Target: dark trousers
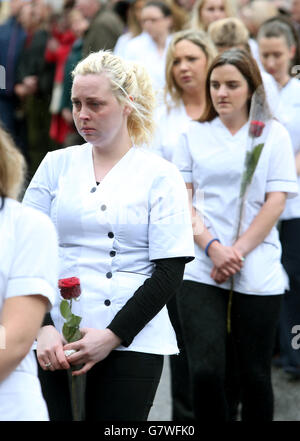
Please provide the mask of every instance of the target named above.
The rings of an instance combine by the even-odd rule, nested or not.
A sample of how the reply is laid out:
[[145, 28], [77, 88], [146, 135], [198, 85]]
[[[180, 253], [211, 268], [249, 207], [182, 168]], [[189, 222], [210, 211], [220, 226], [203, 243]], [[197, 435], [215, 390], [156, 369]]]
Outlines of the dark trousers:
[[[112, 351], [108, 357], [94, 366], [86, 375], [86, 421], [146, 421], [151, 408], [160, 379], [163, 365], [163, 356], [129, 351]], [[51, 421], [72, 421], [72, 414], [68, 381], [67, 371], [63, 370], [54, 372], [44, 371], [39, 367], [39, 376], [44, 397], [47, 403], [49, 414]]]
[[192, 400], [189, 370], [187, 356], [182, 334], [182, 328], [180, 323], [177, 305], [177, 292], [167, 304], [168, 311], [170, 319], [176, 334], [177, 342], [179, 349], [179, 354], [169, 356], [170, 366], [171, 401], [171, 407], [172, 421], [193, 421], [194, 417], [193, 418]]
[[237, 399], [242, 402], [242, 420], [263, 421], [270, 421], [273, 417], [273, 394], [271, 380], [271, 361], [282, 295], [267, 296], [247, 295], [234, 292], [231, 316], [232, 334], [228, 336], [226, 327], [229, 292], [221, 288], [189, 281], [184, 281], [178, 299], [178, 308], [189, 369], [194, 416], [197, 421], [229, 421], [232, 417], [231, 408]]
[[292, 347], [292, 339], [296, 335], [292, 333], [292, 328], [296, 325], [300, 325], [300, 219], [286, 220], [281, 222], [280, 236], [282, 247], [282, 263], [289, 277], [290, 289], [286, 293], [283, 300], [281, 309], [279, 330], [280, 346], [280, 357], [284, 368], [294, 367], [298, 367], [300, 372], [300, 350]]

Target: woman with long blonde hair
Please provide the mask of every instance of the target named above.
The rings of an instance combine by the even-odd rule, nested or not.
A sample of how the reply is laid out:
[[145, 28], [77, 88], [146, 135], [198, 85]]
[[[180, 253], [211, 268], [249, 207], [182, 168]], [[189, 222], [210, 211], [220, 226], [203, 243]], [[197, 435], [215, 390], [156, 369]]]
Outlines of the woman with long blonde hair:
[[205, 106], [205, 82], [207, 69], [217, 52], [210, 39], [205, 32], [194, 30], [185, 30], [174, 34], [168, 48], [166, 59], [166, 67], [165, 71], [166, 83], [164, 97], [164, 102], [158, 109], [156, 115], [156, 123], [157, 127], [154, 141], [152, 145], [154, 150], [159, 154], [166, 159], [171, 160], [173, 147], [176, 143], [179, 135], [189, 120], [199, 118]]
[[213, 22], [223, 18], [237, 16], [237, 10], [235, 0], [197, 0], [192, 9], [190, 26], [194, 29], [201, 29], [206, 31], [209, 25]]

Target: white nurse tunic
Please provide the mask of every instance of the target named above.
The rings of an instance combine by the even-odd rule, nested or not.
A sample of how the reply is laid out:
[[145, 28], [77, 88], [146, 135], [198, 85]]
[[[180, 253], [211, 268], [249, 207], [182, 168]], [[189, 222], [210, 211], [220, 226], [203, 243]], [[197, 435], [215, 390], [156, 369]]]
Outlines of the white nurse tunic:
[[[236, 224], [238, 216], [238, 199], [246, 149], [249, 123], [245, 124], [233, 137], [217, 116], [213, 121], [205, 123], [191, 122], [187, 130], [182, 136], [173, 156], [173, 162], [178, 165], [186, 182], [194, 185], [195, 195], [193, 203], [198, 212], [204, 216], [204, 223], [214, 238], [219, 238], [222, 244], [228, 246], [233, 245], [236, 229]], [[274, 120], [256, 169], [249, 191], [245, 206], [245, 212], [242, 225], [242, 232], [248, 228], [264, 203], [266, 193], [276, 191], [286, 192], [289, 198], [295, 196], [298, 190], [293, 154], [289, 134], [281, 124]], [[283, 294], [287, 281], [280, 261], [281, 253], [281, 247], [276, 227], [274, 226], [262, 243], [246, 256], [243, 269], [235, 276], [235, 290], [240, 293], [265, 295]], [[195, 243], [196, 259], [186, 265], [184, 279], [222, 287], [226, 289], [230, 289], [230, 281], [218, 285], [210, 276], [213, 264], [200, 247]], [[204, 191], [204, 204], [202, 199], [197, 199], [198, 191]]]
[[[58, 276], [58, 249], [55, 228], [47, 216], [33, 209], [26, 207], [15, 201], [7, 198], [3, 207], [0, 211], [0, 304], [0, 314], [5, 300], [12, 297], [38, 294], [47, 297], [52, 305], [55, 301]], [[0, 384], [0, 420], [7, 421], [48, 420], [48, 413], [45, 401], [42, 396], [40, 385], [37, 375], [37, 363], [32, 349], [12, 373]]]
[[[35, 207], [50, 215], [58, 231], [60, 254], [60, 277], [77, 276], [81, 279], [82, 327], [105, 328], [111, 321], [126, 302], [153, 272], [154, 266], [153, 260], [174, 257], [194, 256], [193, 236], [187, 198], [187, 194], [183, 179], [175, 166], [143, 148], [132, 147], [110, 171], [97, 187], [95, 183], [91, 144], [87, 143], [80, 146], [75, 146], [48, 153], [38, 169], [25, 194], [24, 203]], [[166, 306], [137, 335], [128, 348], [121, 346], [117, 349], [159, 354], [172, 354], [178, 352], [175, 334], [170, 322]], [[58, 301], [51, 312], [54, 322], [60, 329]]]
[[[300, 121], [299, 117], [300, 111], [300, 81], [292, 77], [287, 84], [282, 88], [280, 89], [279, 104], [275, 115], [278, 119], [287, 129], [290, 135], [295, 156], [300, 152]], [[300, 196], [299, 193], [297, 197], [287, 201], [285, 209], [281, 217], [284, 220], [296, 218], [300, 218]], [[300, 178], [298, 175], [298, 187], [300, 190]]]
[[172, 161], [173, 151], [178, 142], [178, 138], [185, 129], [189, 121], [191, 121], [191, 117], [186, 112], [183, 102], [176, 106], [172, 103], [168, 106], [166, 104], [162, 104], [157, 110], [155, 115], [156, 129], [153, 143], [151, 145], [151, 149], [160, 156], [169, 161]]
[[165, 49], [162, 55], [159, 54], [157, 47], [154, 41], [148, 33], [144, 32], [143, 33], [129, 41], [123, 51], [122, 56], [125, 59], [143, 64], [152, 80], [154, 89], [161, 94], [165, 84], [165, 68], [167, 48], [171, 39], [171, 35], [167, 39]]
[[131, 32], [127, 32], [127, 33], [121, 35], [118, 39], [115, 46], [113, 51], [115, 55], [117, 55], [121, 57], [124, 57], [124, 54], [126, 50], [127, 44], [134, 38]]

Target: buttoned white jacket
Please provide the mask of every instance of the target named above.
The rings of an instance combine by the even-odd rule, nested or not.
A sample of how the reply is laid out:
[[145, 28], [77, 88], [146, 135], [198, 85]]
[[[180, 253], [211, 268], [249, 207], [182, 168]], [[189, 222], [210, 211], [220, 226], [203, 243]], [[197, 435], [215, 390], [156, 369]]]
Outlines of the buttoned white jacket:
[[[5, 299], [19, 296], [32, 295], [42, 295], [48, 298], [51, 304], [55, 302], [58, 271], [58, 250], [56, 233], [52, 223], [45, 215], [28, 207], [24, 207], [19, 203], [11, 199], [6, 199], [4, 206], [0, 211], [0, 315]], [[0, 383], [0, 420], [19, 421], [48, 420], [48, 411], [42, 395], [39, 381], [37, 375], [37, 365], [33, 351], [30, 351], [17, 367], [5, 380]], [[0, 351], [6, 350], [5, 345], [5, 329], [0, 328]], [[26, 318], [30, 321], [30, 315]]]
[[[88, 143], [81, 146], [75, 146], [48, 153], [36, 173], [25, 194], [24, 203], [33, 206], [49, 215], [57, 228], [59, 237], [60, 259], [60, 278], [74, 276], [80, 277], [82, 290], [82, 327], [105, 328], [126, 302], [153, 272], [154, 266], [153, 259], [159, 259], [194, 255], [193, 237], [186, 191], [183, 179], [175, 166], [145, 149], [132, 147], [101, 181], [100, 185], [96, 187], [92, 155], [92, 145]], [[144, 328], [135, 338], [128, 348], [121, 346], [117, 349], [160, 354], [170, 354], [178, 352], [175, 335], [165, 306]], [[55, 323], [59, 329], [62, 324], [58, 307], [59, 295], [51, 314]]]

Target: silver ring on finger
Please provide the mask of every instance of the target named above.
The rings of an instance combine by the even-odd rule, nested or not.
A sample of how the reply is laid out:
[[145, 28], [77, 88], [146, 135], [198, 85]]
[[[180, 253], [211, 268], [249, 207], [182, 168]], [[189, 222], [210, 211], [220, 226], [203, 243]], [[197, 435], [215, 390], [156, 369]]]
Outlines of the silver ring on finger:
[[46, 363], [45, 364], [44, 366], [46, 366], [44, 367], [48, 369], [49, 368], [52, 366], [52, 363], [50, 362]]

